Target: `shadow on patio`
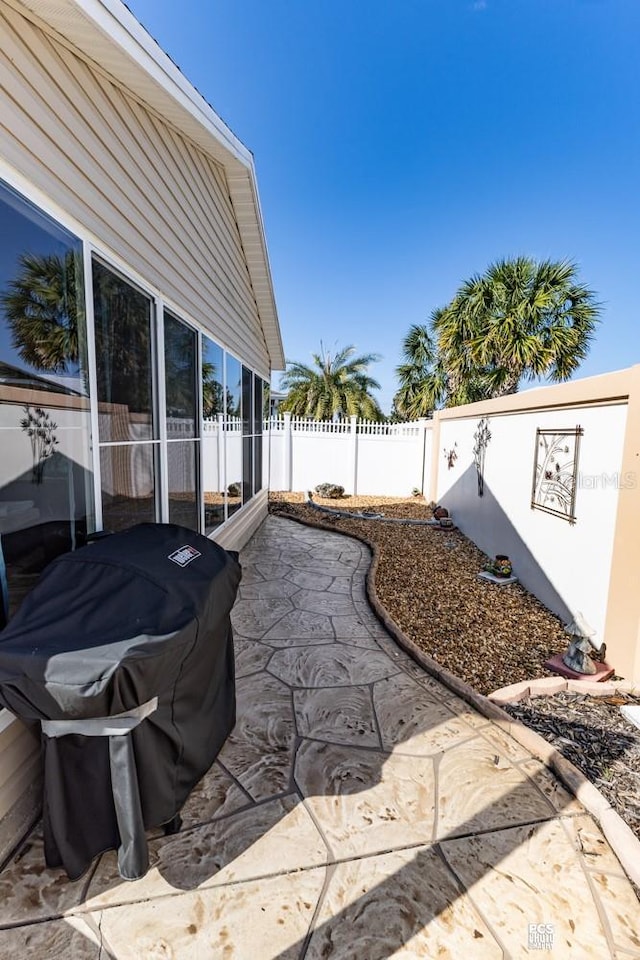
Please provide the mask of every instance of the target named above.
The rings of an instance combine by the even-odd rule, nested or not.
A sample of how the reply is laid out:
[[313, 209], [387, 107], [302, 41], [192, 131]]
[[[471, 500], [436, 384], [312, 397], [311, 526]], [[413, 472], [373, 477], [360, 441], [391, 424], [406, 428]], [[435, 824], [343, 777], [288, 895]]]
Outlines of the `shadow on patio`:
[[536, 955], [549, 933], [555, 957], [640, 957], [640, 940], [633, 929], [639, 905], [621, 867], [589, 815], [527, 751], [423, 671], [398, 649], [367, 606], [363, 584], [370, 552], [356, 541], [271, 516], [241, 555], [244, 576], [234, 613], [238, 682], [238, 724], [213, 767], [188, 800], [180, 834], [150, 838], [151, 869], [144, 879], [126, 884], [117, 876], [115, 853], [104, 854], [84, 879], [71, 884], [60, 871], [47, 871], [38, 839], [0, 877], [0, 955], [38, 958], [215, 960], [382, 959], [389, 957], [492, 957]]

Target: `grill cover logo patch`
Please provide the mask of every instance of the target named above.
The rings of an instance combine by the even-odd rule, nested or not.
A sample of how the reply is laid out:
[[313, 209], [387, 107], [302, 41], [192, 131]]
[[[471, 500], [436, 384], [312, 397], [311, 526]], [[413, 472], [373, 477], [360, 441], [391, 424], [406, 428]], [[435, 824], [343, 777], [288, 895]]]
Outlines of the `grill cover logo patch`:
[[187, 544], [182, 546], [167, 557], [167, 558], [181, 567], [185, 567], [195, 559], [201, 556], [200, 552], [192, 546]]

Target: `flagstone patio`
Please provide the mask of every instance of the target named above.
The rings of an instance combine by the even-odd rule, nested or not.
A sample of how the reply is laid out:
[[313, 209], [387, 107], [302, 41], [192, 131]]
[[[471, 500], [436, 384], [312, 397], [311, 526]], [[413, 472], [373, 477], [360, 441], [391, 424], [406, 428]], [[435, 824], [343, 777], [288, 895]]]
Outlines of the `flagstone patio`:
[[539, 761], [402, 653], [369, 609], [364, 592], [369, 550], [356, 541], [271, 516], [242, 553], [243, 579], [233, 617], [236, 636], [238, 721], [218, 760], [187, 802], [182, 830], [175, 836], [149, 835], [151, 869], [141, 881], [123, 882], [117, 874], [115, 853], [103, 854], [86, 877], [72, 884], [61, 871], [45, 869], [41, 838], [36, 835], [0, 877], [0, 956], [41, 960], [342, 960], [537, 956], [552, 941], [550, 955], [559, 958], [640, 958], [640, 905], [621, 867], [592, 818]]

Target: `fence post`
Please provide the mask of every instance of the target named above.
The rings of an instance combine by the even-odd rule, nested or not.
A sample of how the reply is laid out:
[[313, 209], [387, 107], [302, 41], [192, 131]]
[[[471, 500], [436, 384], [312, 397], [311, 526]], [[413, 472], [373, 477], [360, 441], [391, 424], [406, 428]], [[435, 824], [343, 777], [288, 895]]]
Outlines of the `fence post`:
[[263, 418], [262, 431], [263, 441], [262, 462], [262, 486], [268, 490], [272, 490], [271, 463], [271, 448], [272, 428], [273, 417]]
[[440, 439], [440, 414], [437, 410], [433, 412], [432, 425], [431, 457], [429, 501], [437, 501], [437, 496], [439, 476], [439, 461]]
[[353, 487], [353, 495], [357, 496], [358, 451], [357, 416], [353, 415], [350, 418], [350, 426], [351, 444]]
[[[422, 468], [420, 480], [421, 491], [423, 498], [429, 491], [431, 473], [430, 469], [431, 461], [427, 459], [427, 430], [430, 430], [433, 422], [426, 417], [420, 417], [418, 424], [422, 435], [420, 445], [422, 449]], [[433, 451], [430, 452], [433, 456]]]
[[292, 492], [292, 442], [291, 413], [285, 411], [284, 416], [283, 456], [283, 477], [286, 491]]

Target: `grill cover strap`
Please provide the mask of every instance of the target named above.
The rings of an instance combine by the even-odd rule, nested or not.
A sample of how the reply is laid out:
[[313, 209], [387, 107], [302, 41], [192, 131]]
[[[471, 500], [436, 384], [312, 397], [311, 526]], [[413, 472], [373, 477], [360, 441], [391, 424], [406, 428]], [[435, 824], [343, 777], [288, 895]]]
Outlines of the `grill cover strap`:
[[131, 736], [109, 736], [109, 753], [114, 805], [120, 840], [118, 851], [118, 872], [123, 879], [134, 880], [143, 877], [148, 869], [148, 850], [142, 813], [135, 759]]
[[47, 737], [54, 738], [75, 734], [92, 737], [109, 737], [109, 758], [114, 806], [120, 841], [118, 852], [118, 870], [123, 879], [134, 880], [143, 877], [148, 868], [148, 852], [141, 806], [135, 758], [130, 732], [157, 709], [159, 699], [155, 697], [132, 710], [109, 717], [49, 721], [41, 720], [42, 731]]
[[137, 707], [125, 712], [108, 717], [71, 719], [67, 720], [41, 720], [42, 732], [50, 738], [65, 736], [69, 734], [77, 734], [87, 736], [105, 736], [114, 737], [126, 735], [142, 721], [156, 710], [159, 698], [155, 697]]

